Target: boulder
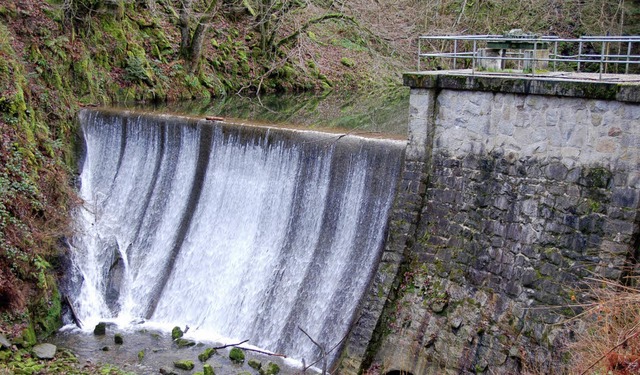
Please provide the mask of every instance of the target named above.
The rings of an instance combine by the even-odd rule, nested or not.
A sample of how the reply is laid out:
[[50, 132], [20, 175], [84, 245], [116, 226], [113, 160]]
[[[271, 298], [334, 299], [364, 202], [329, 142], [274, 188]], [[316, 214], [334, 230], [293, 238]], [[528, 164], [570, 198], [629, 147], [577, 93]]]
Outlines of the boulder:
[[179, 348], [195, 346], [196, 344], [194, 341], [186, 339], [178, 338], [176, 341], [176, 343]]
[[241, 349], [237, 348], [233, 347], [235, 348], [232, 348], [229, 354], [229, 358], [230, 358], [232, 362], [240, 364], [244, 362], [245, 358], [245, 354], [244, 353]]
[[266, 367], [265, 374], [268, 375], [275, 375], [279, 373], [280, 371], [280, 369], [278, 365], [274, 363], [270, 362], [269, 362]]
[[205, 362], [215, 354], [216, 354], [216, 349], [212, 348], [208, 348], [198, 355], [198, 359], [202, 362]]
[[203, 371], [204, 375], [215, 375], [215, 373], [211, 365], [207, 364], [206, 363], [203, 367]]
[[258, 371], [261, 369], [262, 365], [262, 363], [254, 359], [251, 359], [248, 361], [248, 365]]
[[32, 349], [32, 351], [35, 356], [40, 359], [53, 359], [55, 356], [57, 349], [55, 345], [47, 343], [43, 343], [45, 344], [41, 344], [35, 345]]
[[175, 326], [172, 330], [171, 336], [172, 334], [172, 339], [175, 340], [182, 337], [183, 336], [183, 332], [180, 328], [180, 327]]
[[97, 324], [94, 329], [94, 335], [105, 335], [106, 333], [106, 323], [102, 322], [101, 322]]
[[174, 361], [174, 366], [179, 369], [186, 370], [191, 370], [194, 368], [194, 364], [193, 361], [187, 360], [177, 360], [179, 361]]
[[115, 333], [114, 340], [115, 344], [122, 345], [123, 343], [123, 338], [122, 334], [118, 333], [116, 335]]

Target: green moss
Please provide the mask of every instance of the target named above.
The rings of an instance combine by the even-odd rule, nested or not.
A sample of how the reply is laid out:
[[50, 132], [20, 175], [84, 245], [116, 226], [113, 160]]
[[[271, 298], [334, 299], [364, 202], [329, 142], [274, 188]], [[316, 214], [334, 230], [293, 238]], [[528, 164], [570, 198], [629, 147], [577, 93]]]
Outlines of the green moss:
[[215, 354], [216, 354], [216, 350], [213, 348], [206, 348], [203, 352], [198, 355], [198, 359], [202, 362], [206, 362], [209, 359]]
[[355, 66], [356, 64], [354, 60], [349, 58], [343, 57], [340, 61], [342, 65], [347, 66], [345, 67], [350, 67], [350, 68]]
[[183, 332], [180, 327], [177, 326], [173, 328], [171, 334], [172, 339], [175, 340], [182, 337], [183, 336]]
[[191, 370], [194, 368], [194, 364], [193, 361], [187, 360], [177, 360], [179, 361], [174, 361], [174, 366], [179, 369], [186, 370]]
[[237, 363], [243, 363], [245, 359], [245, 355], [243, 351], [239, 348], [232, 348], [229, 354], [229, 357], [232, 362]]
[[275, 375], [279, 373], [280, 371], [280, 369], [278, 365], [272, 362], [269, 362], [266, 367], [265, 371], [263, 372], [267, 375]]

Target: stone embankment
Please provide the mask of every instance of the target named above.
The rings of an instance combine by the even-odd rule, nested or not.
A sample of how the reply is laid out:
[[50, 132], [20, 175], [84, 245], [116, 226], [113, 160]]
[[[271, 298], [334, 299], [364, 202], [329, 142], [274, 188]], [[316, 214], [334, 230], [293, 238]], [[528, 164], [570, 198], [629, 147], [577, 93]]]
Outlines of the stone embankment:
[[550, 373], [565, 360], [563, 349], [569, 335], [565, 326], [556, 324], [575, 311], [568, 307], [583, 297], [584, 277], [596, 275], [617, 280], [637, 270], [640, 224], [640, 85], [619, 82], [573, 81], [525, 77], [461, 75], [450, 73], [405, 74], [405, 84], [411, 87], [409, 141], [401, 186], [390, 222], [387, 246], [371, 289], [362, 306], [362, 315], [345, 346], [341, 364], [343, 373], [354, 373], [373, 366], [383, 373], [395, 371], [418, 374], [467, 373], [514, 373], [524, 365], [537, 367], [542, 373]]

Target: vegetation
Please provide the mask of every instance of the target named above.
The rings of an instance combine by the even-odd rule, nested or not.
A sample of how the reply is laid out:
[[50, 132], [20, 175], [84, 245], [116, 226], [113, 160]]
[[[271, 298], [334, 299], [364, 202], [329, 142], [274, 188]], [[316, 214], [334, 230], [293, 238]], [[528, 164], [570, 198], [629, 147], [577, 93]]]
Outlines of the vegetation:
[[160, 101], [210, 97], [239, 93], [367, 90], [371, 96], [399, 83], [399, 73], [414, 66], [415, 38], [419, 33], [499, 33], [515, 27], [534, 32], [560, 35], [638, 33], [639, 6], [637, 1], [612, 0], [538, 0], [526, 2], [515, 0], [387, 0], [381, 1], [269, 0], [0, 0], [0, 310], [3, 314], [0, 332], [28, 346], [36, 335], [47, 335], [59, 325], [61, 300], [56, 288], [55, 272], [65, 251], [64, 240], [70, 233], [69, 212], [77, 202], [72, 187], [74, 164], [75, 115], [80, 106], [128, 101]]
[[[593, 279], [587, 297], [590, 302], [580, 306], [584, 311], [570, 322], [574, 325], [576, 334], [575, 341], [569, 344], [569, 350], [573, 353], [571, 361], [576, 374], [610, 374], [614, 375], [631, 374], [636, 374], [640, 372], [640, 290], [635, 287], [609, 280], [601, 279]], [[637, 280], [630, 278], [631, 284], [637, 284]]]

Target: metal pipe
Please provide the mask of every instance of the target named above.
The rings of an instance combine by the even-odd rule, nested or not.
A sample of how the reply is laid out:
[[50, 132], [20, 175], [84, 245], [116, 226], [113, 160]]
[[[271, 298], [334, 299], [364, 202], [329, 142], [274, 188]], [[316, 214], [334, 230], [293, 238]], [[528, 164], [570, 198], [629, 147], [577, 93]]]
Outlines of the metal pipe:
[[630, 42], [627, 42], [628, 47], [627, 50], [627, 54], [626, 59], [627, 63], [625, 65], [625, 74], [628, 74], [629, 72], [629, 60], [631, 53], [631, 48], [632, 42], [628, 41]]
[[454, 71], [456, 68], [456, 63], [457, 49], [457, 45], [458, 39], [454, 40], [454, 51], [453, 66]]
[[580, 41], [579, 44], [578, 62], [577, 68], [577, 72], [580, 72], [581, 70], [581, 64], [579, 60], [582, 58], [582, 41]]
[[558, 55], [558, 43], [556, 40], [554, 43], [554, 52], [553, 67], [553, 71], [555, 72], [557, 70], [556, 63]]
[[602, 80], [603, 66], [605, 50], [606, 43], [604, 42], [602, 42], [601, 50], [601, 54], [599, 66], [599, 80]]
[[472, 70], [472, 74], [475, 74], [476, 61], [477, 55], [477, 41], [475, 40], [473, 40], [473, 51]]

